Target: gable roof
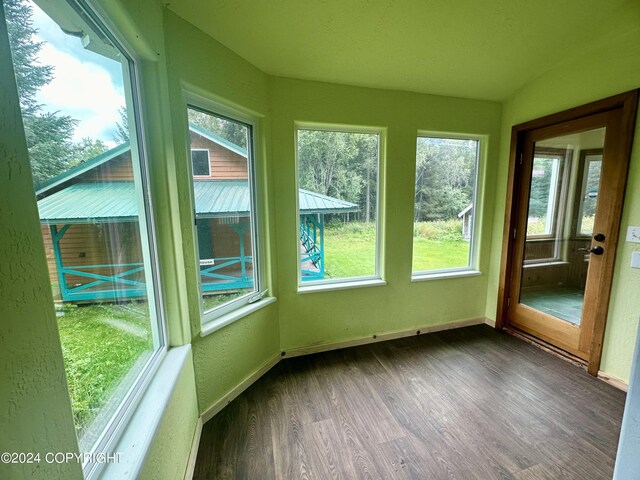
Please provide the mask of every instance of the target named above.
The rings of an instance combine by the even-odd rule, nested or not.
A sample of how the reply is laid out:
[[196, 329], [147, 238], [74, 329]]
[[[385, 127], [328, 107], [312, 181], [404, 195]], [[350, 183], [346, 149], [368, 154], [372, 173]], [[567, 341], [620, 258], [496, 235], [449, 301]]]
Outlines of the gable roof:
[[125, 153], [130, 150], [130, 143], [128, 141], [97, 156], [87, 160], [68, 170], [42, 183], [36, 191], [36, 195], [39, 196], [45, 193], [49, 190], [66, 182], [103, 164]]
[[[77, 223], [102, 223], [137, 220], [138, 212], [137, 199], [134, 182], [126, 181], [118, 182], [90, 182], [74, 184], [38, 201], [38, 205], [41, 222], [46, 224]], [[248, 216], [251, 203], [248, 180], [195, 180], [194, 185], [194, 193], [196, 218], [220, 218], [238, 216]], [[358, 211], [358, 206], [352, 203], [300, 189], [299, 194], [300, 213], [305, 214], [343, 213]]]
[[[125, 153], [130, 150], [130, 143], [128, 141], [97, 156], [87, 160], [72, 168], [42, 183], [35, 192], [37, 196], [42, 195], [53, 188], [62, 184]], [[247, 158], [247, 149], [227, 140], [216, 134], [202, 127], [189, 122], [189, 130], [237, 154]]]

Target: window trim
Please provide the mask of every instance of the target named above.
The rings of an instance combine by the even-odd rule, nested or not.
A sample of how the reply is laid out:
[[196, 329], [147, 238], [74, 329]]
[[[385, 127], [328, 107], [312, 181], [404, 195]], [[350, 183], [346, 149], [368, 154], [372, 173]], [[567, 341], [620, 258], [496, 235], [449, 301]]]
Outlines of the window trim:
[[[134, 175], [138, 175], [136, 191], [141, 209], [138, 213], [143, 255], [143, 261], [148, 268], [147, 277], [150, 317], [154, 348], [142, 366], [98, 437], [88, 452], [99, 452], [112, 453], [115, 447], [122, 438], [149, 385], [153, 380], [160, 365], [168, 352], [168, 336], [159, 261], [149, 166], [147, 160], [147, 154], [145, 120], [141, 106], [142, 95], [140, 77], [140, 65], [143, 60], [96, 0], [60, 0], [60, 3], [73, 10], [86, 22], [106, 36], [119, 50], [123, 57], [122, 70], [127, 112], [135, 119], [130, 142], [132, 155], [137, 157], [137, 161], [132, 161]], [[97, 478], [104, 470], [106, 464], [89, 461], [82, 464], [83, 475], [87, 479]]]
[[[525, 242], [533, 242], [531, 243], [550, 241], [554, 241], [554, 253], [552, 257], [523, 260], [523, 266], [546, 266], [563, 262], [563, 253], [560, 247], [562, 242], [561, 238], [565, 233], [568, 212], [569, 198], [569, 192], [573, 168], [574, 149], [564, 148], [545, 147], [544, 146], [537, 148], [538, 152], [534, 151], [534, 162], [537, 154], [540, 157], [550, 157], [558, 160], [557, 176], [554, 211], [553, 214], [554, 218], [551, 234], [541, 234], [527, 235], [525, 232]], [[550, 188], [550, 194], [554, 189]]]
[[[482, 223], [479, 219], [483, 216], [485, 175], [488, 141], [488, 136], [480, 134], [419, 130], [416, 135], [414, 162], [414, 185], [417, 165], [417, 143], [419, 138], [433, 138], [457, 140], [472, 140], [477, 142], [474, 188], [472, 200], [474, 214], [473, 214], [469, 244], [469, 254], [467, 266], [454, 267], [428, 270], [413, 270], [414, 241], [412, 235], [412, 252], [411, 281], [414, 282], [437, 279], [473, 276], [478, 276], [482, 274], [479, 267], [480, 245], [480, 234], [479, 230]], [[415, 184], [414, 187], [414, 197], [413, 212], [415, 216]], [[411, 227], [415, 226], [414, 220]]]
[[[195, 88], [183, 84], [183, 107], [186, 147], [189, 152], [188, 157], [189, 188], [191, 219], [193, 237], [195, 269], [198, 288], [198, 302], [200, 314], [200, 331], [202, 336], [218, 329], [216, 324], [223, 322], [225, 326], [231, 322], [225, 321], [232, 316], [234, 322], [245, 315], [237, 315], [233, 313], [255, 303], [265, 305], [259, 299], [270, 299], [268, 284], [263, 260], [265, 245], [259, 240], [265, 230], [263, 221], [264, 211], [258, 207], [259, 199], [263, 199], [262, 184], [257, 180], [263, 176], [258, 174], [259, 160], [256, 152], [261, 151], [260, 134], [260, 116], [252, 112], [244, 111], [229, 105], [220, 100], [208, 97], [195, 93]], [[188, 112], [189, 108], [247, 126], [250, 132], [251, 141], [247, 148], [248, 156], [248, 179], [250, 186], [250, 198], [252, 213], [250, 217], [252, 225], [251, 241], [254, 270], [254, 290], [207, 311], [203, 309], [201, 283], [198, 246], [195, 218], [193, 214], [195, 210], [195, 199], [194, 195], [192, 165], [190, 154], [190, 137], [188, 125]]]
[[387, 129], [382, 127], [366, 127], [368, 126], [295, 121], [294, 126], [294, 150], [295, 166], [294, 170], [295, 182], [295, 209], [296, 213], [295, 234], [295, 245], [299, 246], [300, 217], [299, 192], [298, 130], [309, 130], [344, 133], [373, 134], [378, 135], [378, 154], [376, 188], [376, 240], [374, 274], [370, 275], [309, 281], [302, 282], [301, 254], [300, 249], [296, 247], [296, 256], [297, 294], [321, 291], [354, 288], [365, 286], [385, 284], [384, 273], [383, 245], [384, 201], [384, 166], [386, 162], [383, 157], [386, 150], [386, 137]]
[[205, 175], [200, 175], [192, 174], [193, 177], [198, 178], [207, 178], [212, 176], [211, 167], [211, 160], [210, 151], [209, 149], [201, 148], [191, 148], [190, 151], [191, 157], [190, 155], [191, 161], [191, 169], [193, 173], [193, 152], [199, 151], [203, 151], [207, 152], [207, 165], [208, 173]]

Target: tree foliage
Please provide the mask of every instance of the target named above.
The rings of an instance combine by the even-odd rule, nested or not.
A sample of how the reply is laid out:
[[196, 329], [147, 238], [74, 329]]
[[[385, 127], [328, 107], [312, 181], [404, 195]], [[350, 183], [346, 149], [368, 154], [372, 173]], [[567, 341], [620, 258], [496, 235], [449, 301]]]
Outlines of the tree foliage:
[[324, 131], [314, 130], [299, 130], [298, 135], [298, 162], [299, 184], [302, 188], [357, 204], [359, 208], [358, 218], [368, 221], [375, 216], [377, 193], [378, 136], [374, 134]]
[[210, 114], [198, 111], [190, 108], [188, 111], [188, 116], [189, 122], [208, 130], [233, 143], [243, 148], [247, 148], [247, 143], [248, 131], [247, 127], [240, 123], [229, 120]]
[[477, 141], [471, 140], [420, 137], [417, 142], [416, 171], [415, 222], [453, 219], [457, 218], [458, 213], [472, 203], [474, 186], [477, 151]]
[[36, 97], [39, 89], [48, 84], [54, 77], [54, 70], [52, 66], [40, 64], [38, 58], [43, 43], [35, 40], [37, 31], [34, 27], [32, 7], [23, 0], [4, 0], [4, 6], [8, 31], [27, 144], [35, 184], [38, 185], [98, 153], [102, 153], [106, 148], [103, 142], [84, 139], [76, 145], [71, 139], [78, 122], [69, 116], [43, 111], [42, 105], [38, 104]]

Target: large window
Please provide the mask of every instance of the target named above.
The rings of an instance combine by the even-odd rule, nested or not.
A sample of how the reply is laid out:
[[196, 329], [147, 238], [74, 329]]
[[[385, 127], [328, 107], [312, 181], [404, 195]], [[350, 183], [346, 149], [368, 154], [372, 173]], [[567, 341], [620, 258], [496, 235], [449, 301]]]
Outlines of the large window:
[[473, 266], [473, 248], [474, 238], [477, 173], [480, 141], [473, 138], [429, 136], [419, 136], [417, 142], [414, 221], [413, 252], [412, 270], [415, 276], [436, 272], [468, 270]]
[[[74, 418], [81, 451], [103, 451], [123, 424], [129, 408], [163, 349], [164, 339], [157, 290], [146, 171], [136, 133], [135, 65], [129, 55], [83, 4], [52, 1], [34, 3], [27, 0], [3, 0], [39, 212]], [[85, 473], [92, 472], [95, 465], [85, 464]]]
[[380, 134], [376, 132], [299, 128], [297, 132], [297, 156], [299, 224], [298, 233], [299, 280], [301, 285], [371, 278], [378, 278], [378, 191]]
[[[252, 126], [196, 107], [188, 107], [189, 135], [192, 160], [192, 179], [197, 247], [201, 304], [204, 321], [212, 320], [229, 311], [259, 298], [260, 281], [256, 230], [255, 201], [256, 196], [253, 169]], [[199, 165], [206, 159], [206, 166]]]

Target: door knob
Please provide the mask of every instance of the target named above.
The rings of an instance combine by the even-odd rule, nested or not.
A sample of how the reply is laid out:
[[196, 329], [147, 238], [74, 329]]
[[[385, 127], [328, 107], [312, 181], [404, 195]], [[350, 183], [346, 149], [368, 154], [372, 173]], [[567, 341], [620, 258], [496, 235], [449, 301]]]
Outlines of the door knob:
[[600, 233], [598, 233], [593, 237], [596, 241], [600, 242], [604, 242], [605, 238], [606, 238], [604, 234]]
[[600, 246], [594, 246], [596, 247], [586, 248], [579, 248], [578, 251], [584, 251], [593, 254], [598, 255], [602, 255], [604, 252], [604, 248]]

